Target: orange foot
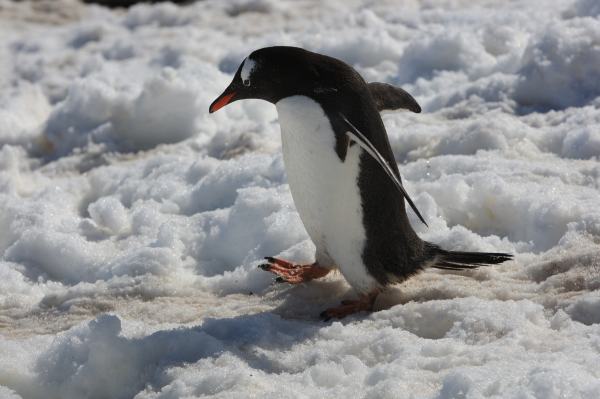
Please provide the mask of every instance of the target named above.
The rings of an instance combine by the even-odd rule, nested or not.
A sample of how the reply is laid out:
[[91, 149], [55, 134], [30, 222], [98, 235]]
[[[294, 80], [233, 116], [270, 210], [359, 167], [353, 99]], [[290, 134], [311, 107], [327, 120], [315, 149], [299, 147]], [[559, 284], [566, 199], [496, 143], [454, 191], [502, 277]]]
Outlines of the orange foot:
[[327, 309], [320, 314], [321, 318], [325, 321], [328, 321], [333, 318], [341, 319], [351, 314], [363, 311], [369, 312], [373, 310], [373, 306], [376, 298], [379, 292], [372, 292], [374, 293], [360, 295], [358, 300], [346, 300], [342, 301], [340, 306]]
[[277, 275], [276, 282], [286, 282], [292, 284], [298, 284], [322, 277], [328, 274], [332, 270], [318, 265], [316, 262], [308, 265], [299, 265], [293, 264], [287, 261], [271, 257], [266, 257], [265, 260], [269, 262], [258, 266], [265, 271], [269, 271]]

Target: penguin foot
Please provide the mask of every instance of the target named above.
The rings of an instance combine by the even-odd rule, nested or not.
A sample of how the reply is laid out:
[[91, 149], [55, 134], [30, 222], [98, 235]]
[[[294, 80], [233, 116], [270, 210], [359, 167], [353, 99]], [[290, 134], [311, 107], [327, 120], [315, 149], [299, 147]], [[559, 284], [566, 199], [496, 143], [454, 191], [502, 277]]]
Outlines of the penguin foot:
[[320, 314], [320, 316], [324, 321], [328, 321], [334, 318], [341, 319], [351, 314], [363, 311], [369, 312], [373, 310], [373, 306], [376, 298], [379, 292], [375, 292], [373, 293], [360, 295], [358, 300], [346, 300], [342, 301], [340, 306], [327, 309]]
[[268, 263], [258, 265], [262, 269], [271, 272], [277, 275], [276, 282], [286, 282], [292, 284], [298, 284], [322, 277], [328, 274], [332, 270], [318, 265], [316, 262], [308, 265], [297, 265], [281, 259], [270, 257], [266, 257], [265, 259]]

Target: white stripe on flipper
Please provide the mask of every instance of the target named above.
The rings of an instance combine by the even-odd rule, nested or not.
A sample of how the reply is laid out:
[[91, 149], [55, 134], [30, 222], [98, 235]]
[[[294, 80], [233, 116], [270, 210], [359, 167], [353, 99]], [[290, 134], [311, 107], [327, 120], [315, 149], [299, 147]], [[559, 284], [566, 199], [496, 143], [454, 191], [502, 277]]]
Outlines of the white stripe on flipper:
[[344, 121], [348, 124], [351, 130], [346, 132], [350, 139], [356, 142], [368, 153], [375, 159], [384, 170], [407, 201], [420, 220], [427, 226], [428, 226], [424, 219], [413, 202], [397, 177], [387, 162], [370, 142], [341, 112], [340, 115]]

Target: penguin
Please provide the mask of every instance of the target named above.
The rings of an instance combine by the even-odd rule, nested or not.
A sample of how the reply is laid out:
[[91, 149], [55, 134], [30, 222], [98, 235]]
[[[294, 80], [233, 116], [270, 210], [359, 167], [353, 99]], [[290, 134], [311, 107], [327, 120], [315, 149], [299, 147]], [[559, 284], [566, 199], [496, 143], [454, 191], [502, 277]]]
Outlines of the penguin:
[[400, 88], [380, 82], [367, 83], [355, 69], [341, 60], [295, 47], [276, 46], [257, 49], [242, 61], [230, 84], [208, 109], [212, 113], [233, 102], [245, 99], [261, 99], [275, 104], [281, 129], [283, 158], [292, 198], [306, 230], [316, 248], [314, 264], [300, 265], [283, 259], [268, 257], [261, 268], [277, 275], [277, 281], [297, 284], [323, 277], [336, 268], [358, 295], [357, 299], [343, 301], [340, 306], [327, 309], [321, 313], [323, 319], [341, 318], [357, 312], [372, 311], [376, 297], [389, 285], [399, 283], [427, 268], [450, 270], [473, 269], [483, 265], [498, 264], [511, 259], [511, 254], [450, 251], [420, 239], [409, 222], [405, 201], [422, 223], [426, 222], [404, 188], [380, 113], [384, 110], [406, 109], [418, 113], [422, 109], [412, 96]]

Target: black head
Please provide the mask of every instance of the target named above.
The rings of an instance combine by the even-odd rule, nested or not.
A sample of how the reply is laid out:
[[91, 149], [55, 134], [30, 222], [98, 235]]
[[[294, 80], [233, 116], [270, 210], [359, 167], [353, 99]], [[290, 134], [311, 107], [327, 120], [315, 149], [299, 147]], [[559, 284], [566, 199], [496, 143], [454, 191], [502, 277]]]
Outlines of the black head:
[[210, 114], [232, 102], [243, 99], [260, 99], [268, 101], [274, 104], [283, 98], [295, 95], [304, 95], [313, 97], [329, 91], [337, 91], [336, 82], [347, 82], [351, 80], [347, 75], [357, 75], [351, 67], [336, 59], [295, 47], [278, 46], [263, 48], [252, 52], [240, 65], [231, 83], [225, 90], [211, 105], [209, 109]]

